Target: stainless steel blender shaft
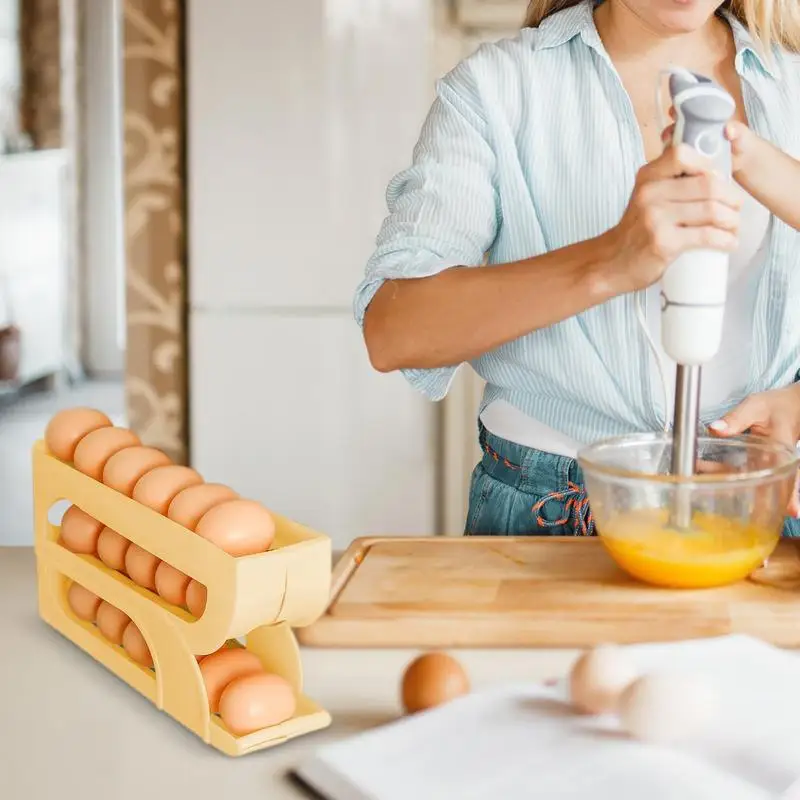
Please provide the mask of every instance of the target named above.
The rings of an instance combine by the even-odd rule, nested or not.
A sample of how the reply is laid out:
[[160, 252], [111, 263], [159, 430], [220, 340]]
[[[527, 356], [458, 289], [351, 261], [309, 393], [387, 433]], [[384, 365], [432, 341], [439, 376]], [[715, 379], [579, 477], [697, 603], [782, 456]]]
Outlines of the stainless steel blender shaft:
[[[698, 429], [699, 419], [701, 370], [700, 366], [677, 365], [673, 431], [673, 441], [671, 469], [673, 475], [690, 478], [695, 472], [697, 457]], [[683, 529], [689, 528], [691, 523], [691, 495], [689, 487], [676, 487], [670, 522], [671, 526]]]

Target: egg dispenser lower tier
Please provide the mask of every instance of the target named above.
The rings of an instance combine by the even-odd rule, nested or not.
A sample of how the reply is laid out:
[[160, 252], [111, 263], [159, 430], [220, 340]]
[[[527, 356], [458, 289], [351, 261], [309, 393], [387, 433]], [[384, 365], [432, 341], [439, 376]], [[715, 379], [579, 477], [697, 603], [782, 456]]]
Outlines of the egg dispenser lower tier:
[[[264, 554], [235, 558], [178, 524], [51, 456], [41, 441], [33, 449], [34, 510], [39, 612], [43, 620], [213, 747], [230, 756], [239, 756], [274, 746], [285, 741], [329, 726], [330, 715], [302, 693], [302, 668], [299, 650], [292, 628], [308, 626], [322, 614], [330, 598], [331, 548], [330, 539], [275, 514], [276, 534], [272, 549]], [[227, 730], [219, 717], [211, 713], [197, 658], [243, 637], [246, 647], [260, 658], [266, 671], [285, 677], [296, 693], [297, 707], [294, 716], [282, 724], [237, 737]], [[66, 499], [111, 529], [207, 587], [206, 609], [199, 619], [141, 587], [92, 556], [74, 554], [59, 543], [60, 527], [50, 523], [47, 515], [54, 504]], [[77, 618], [67, 602], [67, 589], [72, 580], [124, 612], [141, 631], [153, 657], [154, 668], [148, 669], [133, 661], [122, 648], [107, 641], [93, 624]]]

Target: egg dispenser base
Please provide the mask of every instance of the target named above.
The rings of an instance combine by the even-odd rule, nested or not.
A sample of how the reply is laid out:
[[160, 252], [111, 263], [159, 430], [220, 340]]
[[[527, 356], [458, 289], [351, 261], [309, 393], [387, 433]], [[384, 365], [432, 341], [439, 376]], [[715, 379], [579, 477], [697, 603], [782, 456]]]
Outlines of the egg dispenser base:
[[[330, 539], [275, 514], [276, 534], [273, 550], [254, 556], [233, 558], [185, 528], [49, 455], [41, 441], [33, 448], [34, 511], [39, 613], [41, 619], [214, 748], [230, 756], [245, 755], [327, 727], [331, 721], [330, 715], [302, 692], [303, 677], [299, 649], [292, 628], [308, 625], [323, 613], [329, 598], [331, 563]], [[298, 701], [295, 715], [284, 723], [241, 736], [231, 734], [217, 715], [211, 715], [197, 656], [206, 655], [239, 638], [260, 658], [266, 671], [282, 676], [292, 685]], [[69, 501], [121, 535], [207, 586], [207, 609], [199, 619], [141, 587], [92, 556], [74, 554], [59, 543], [60, 528], [47, 520], [50, 508], [61, 499]], [[124, 612], [141, 631], [153, 658], [153, 670], [134, 662], [121, 647], [108, 642], [93, 624], [77, 618], [67, 602], [67, 590], [72, 580]]]

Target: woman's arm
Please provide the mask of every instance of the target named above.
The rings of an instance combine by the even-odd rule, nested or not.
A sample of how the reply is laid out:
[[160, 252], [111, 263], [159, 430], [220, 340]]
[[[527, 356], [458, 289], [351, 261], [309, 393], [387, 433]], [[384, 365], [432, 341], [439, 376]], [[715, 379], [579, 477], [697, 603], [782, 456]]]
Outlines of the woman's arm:
[[729, 126], [728, 135], [733, 146], [735, 178], [744, 189], [775, 216], [800, 232], [800, 162], [757, 135], [745, 126], [735, 122]]
[[385, 282], [375, 295], [365, 316], [364, 333], [371, 362], [378, 371], [385, 372], [412, 368], [419, 369], [443, 367], [468, 361], [532, 331], [557, 323], [605, 301], [619, 293], [619, 283], [610, 279], [609, 263], [614, 255], [607, 235], [534, 258], [509, 264], [469, 268], [455, 267], [430, 277]]
[[525, 260], [501, 265], [449, 268], [428, 277], [387, 280], [378, 289], [364, 314], [364, 334], [372, 365], [381, 372], [443, 368], [472, 359], [527, 334], [562, 321], [621, 294], [643, 289], [657, 281], [667, 266], [682, 252], [700, 247], [730, 251], [737, 246], [739, 196], [732, 188], [710, 175], [710, 164], [689, 148], [671, 149], [640, 170], [631, 200], [619, 224], [599, 237]]

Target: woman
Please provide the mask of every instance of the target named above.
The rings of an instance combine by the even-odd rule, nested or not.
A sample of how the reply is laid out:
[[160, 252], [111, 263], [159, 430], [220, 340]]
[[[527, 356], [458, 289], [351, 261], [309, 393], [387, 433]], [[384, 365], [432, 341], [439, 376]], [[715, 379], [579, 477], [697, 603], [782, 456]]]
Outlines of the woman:
[[[661, 399], [658, 369], [635, 313], [642, 300], [649, 334], [659, 343], [658, 279], [681, 252], [705, 247], [730, 252], [732, 261], [722, 351], [703, 371], [701, 421], [722, 437], [751, 428], [794, 445], [800, 434], [800, 272], [800, 55], [800, 13], [790, 0], [604, 0], [532, 0], [525, 29], [514, 39], [482, 47], [442, 80], [409, 169], [392, 180], [387, 193], [390, 211], [354, 303], [373, 366], [382, 372], [402, 370], [412, 384], [435, 401], [444, 397], [458, 365], [468, 361], [488, 383], [480, 411], [480, 439], [485, 455], [473, 474], [467, 534], [593, 534], [576, 453], [580, 445], [613, 435], [663, 428], [672, 413]], [[664, 146], [655, 89], [669, 64], [715, 78], [737, 101], [737, 113], [727, 132], [733, 146], [735, 183], [714, 176], [707, 161], [692, 151]], [[800, 536], [800, 521], [787, 517], [785, 535]], [[796, 497], [789, 512], [800, 513]]]

